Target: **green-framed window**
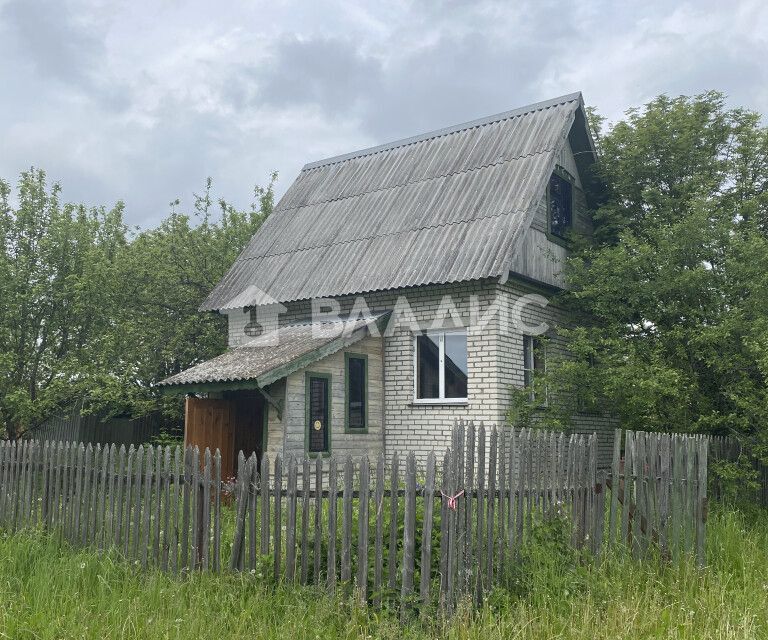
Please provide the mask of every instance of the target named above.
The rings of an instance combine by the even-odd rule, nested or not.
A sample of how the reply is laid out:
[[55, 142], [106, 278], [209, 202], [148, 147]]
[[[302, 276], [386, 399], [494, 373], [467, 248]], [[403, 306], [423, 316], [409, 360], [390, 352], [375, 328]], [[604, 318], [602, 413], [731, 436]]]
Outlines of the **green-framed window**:
[[368, 388], [369, 384], [368, 373], [368, 359], [365, 354], [345, 353], [345, 432], [366, 432], [368, 428]]
[[574, 202], [575, 178], [565, 169], [558, 165], [554, 169], [547, 186], [546, 192], [547, 202], [547, 235], [549, 240], [566, 247], [569, 243], [569, 236], [574, 227]]

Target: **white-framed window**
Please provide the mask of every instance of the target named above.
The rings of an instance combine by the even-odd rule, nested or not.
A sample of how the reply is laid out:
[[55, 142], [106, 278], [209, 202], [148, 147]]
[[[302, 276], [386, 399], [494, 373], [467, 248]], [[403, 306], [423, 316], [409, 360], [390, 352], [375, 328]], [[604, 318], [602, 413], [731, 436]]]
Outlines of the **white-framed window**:
[[[523, 360], [524, 380], [525, 388], [529, 390], [529, 398], [532, 403], [537, 400], [536, 386], [538, 381], [546, 370], [546, 349], [544, 341], [539, 336], [527, 335], [523, 335]], [[540, 405], [547, 405], [547, 397], [546, 388], [543, 391], [543, 398], [538, 398]]]
[[415, 382], [414, 401], [418, 403], [432, 404], [458, 402], [467, 402], [468, 371], [467, 358], [467, 333], [465, 329], [422, 332], [414, 335], [414, 376]]

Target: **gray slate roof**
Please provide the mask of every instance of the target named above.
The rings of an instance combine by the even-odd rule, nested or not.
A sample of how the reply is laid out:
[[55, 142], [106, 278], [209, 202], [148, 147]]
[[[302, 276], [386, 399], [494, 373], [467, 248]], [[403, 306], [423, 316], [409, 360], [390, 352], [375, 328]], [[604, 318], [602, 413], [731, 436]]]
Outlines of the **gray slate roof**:
[[228, 272], [201, 306], [201, 310], [218, 310], [259, 304], [242, 293], [250, 286], [281, 302], [404, 287], [502, 276], [508, 273], [516, 243], [522, 237], [577, 115], [584, 127], [582, 94], [573, 94], [377, 147], [307, 164]]
[[203, 362], [164, 380], [158, 384], [163, 387], [177, 387], [223, 383], [252, 382], [262, 388], [298, 369], [327, 356], [369, 335], [369, 326], [375, 325], [381, 328], [389, 312], [370, 317], [347, 321], [302, 324], [283, 327], [275, 332], [262, 335], [242, 346], [234, 348], [210, 360]]

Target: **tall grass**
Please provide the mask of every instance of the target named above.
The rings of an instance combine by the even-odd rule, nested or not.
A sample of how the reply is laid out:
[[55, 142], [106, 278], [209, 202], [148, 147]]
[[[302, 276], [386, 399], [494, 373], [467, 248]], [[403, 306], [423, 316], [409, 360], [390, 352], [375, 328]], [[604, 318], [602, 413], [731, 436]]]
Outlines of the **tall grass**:
[[270, 584], [264, 575], [196, 575], [180, 580], [153, 571], [143, 572], [114, 555], [72, 550], [41, 534], [0, 535], [0, 638], [22, 639], [97, 638], [177, 638], [181, 639], [274, 638], [421, 638], [444, 637], [460, 639], [532, 638], [637, 639], [646, 638], [768, 638], [768, 515], [716, 508], [710, 518], [708, 544], [709, 567], [698, 571], [692, 563], [671, 566], [652, 558], [637, 562], [621, 554], [605, 558], [599, 567], [579, 561], [561, 540], [559, 531], [543, 528], [513, 577], [513, 592], [492, 592], [478, 613], [466, 605], [446, 624], [432, 615], [413, 619], [401, 628], [396, 612], [379, 612], [327, 596], [319, 590]]

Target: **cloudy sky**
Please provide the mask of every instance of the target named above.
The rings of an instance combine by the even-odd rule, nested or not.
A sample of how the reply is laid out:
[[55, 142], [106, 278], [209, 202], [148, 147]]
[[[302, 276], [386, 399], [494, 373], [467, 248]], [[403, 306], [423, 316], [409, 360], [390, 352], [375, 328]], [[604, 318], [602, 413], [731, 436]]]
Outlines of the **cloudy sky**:
[[186, 204], [210, 175], [218, 193], [242, 207], [249, 203], [253, 184], [265, 182], [272, 169], [280, 173], [278, 192], [283, 192], [305, 162], [464, 121], [578, 90], [611, 121], [659, 93], [686, 94], [713, 88], [727, 92], [731, 103], [768, 113], [768, 4], [763, 0], [682, 2], [601, 0], [554, 2], [544, 0], [478, 1], [439, 0], [335, 1], [202, 2], [190, 0], [0, 0], [0, 177], [15, 182], [20, 171], [34, 164], [62, 183], [66, 200], [107, 205], [123, 199], [129, 222], [150, 227], [168, 212], [168, 203], [178, 196]]

